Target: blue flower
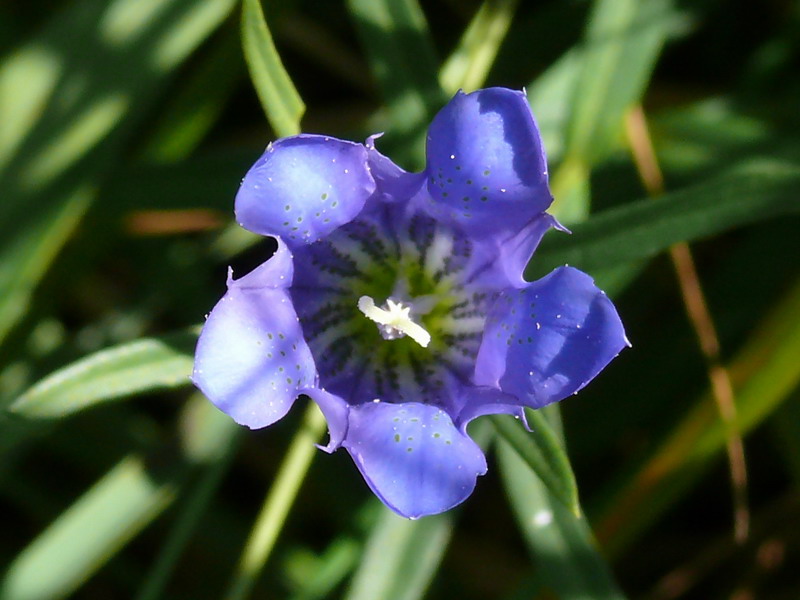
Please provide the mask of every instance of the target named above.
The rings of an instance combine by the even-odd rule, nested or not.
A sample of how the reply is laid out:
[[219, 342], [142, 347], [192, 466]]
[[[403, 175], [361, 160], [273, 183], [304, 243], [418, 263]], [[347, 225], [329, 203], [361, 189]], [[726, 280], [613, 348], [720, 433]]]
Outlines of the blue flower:
[[546, 230], [560, 225], [545, 211], [551, 203], [544, 149], [524, 93], [493, 87], [468, 94], [458, 93], [433, 120], [427, 139], [427, 167], [422, 173], [408, 173], [377, 151], [372, 137], [364, 145], [318, 135], [300, 135], [275, 141], [246, 174], [236, 198], [236, 220], [248, 230], [277, 239], [278, 249], [270, 259], [242, 278], [228, 277], [228, 290], [207, 319], [198, 342], [193, 380], [212, 402], [239, 423], [257, 429], [281, 420], [301, 393], [316, 401], [328, 421], [330, 436], [327, 452], [344, 446], [374, 493], [393, 511], [410, 518], [442, 512], [464, 501], [487, 468], [484, 454], [467, 433], [468, 422], [481, 415], [503, 413], [523, 416], [523, 407], [540, 408], [581, 390], [628, 343], [615, 307], [586, 274], [566, 266], [531, 284], [523, 280], [523, 270]]

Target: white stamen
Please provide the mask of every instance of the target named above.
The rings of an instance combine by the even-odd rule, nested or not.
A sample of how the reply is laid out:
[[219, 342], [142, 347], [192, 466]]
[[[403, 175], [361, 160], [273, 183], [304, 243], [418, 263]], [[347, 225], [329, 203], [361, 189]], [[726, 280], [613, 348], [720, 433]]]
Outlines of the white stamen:
[[410, 316], [411, 307], [395, 301], [391, 298], [386, 301], [385, 308], [377, 307], [373, 299], [368, 296], [362, 296], [358, 302], [358, 308], [366, 317], [378, 324], [379, 332], [384, 339], [391, 340], [406, 336], [408, 336], [423, 347], [427, 347], [431, 339], [430, 334], [420, 325], [412, 320]]

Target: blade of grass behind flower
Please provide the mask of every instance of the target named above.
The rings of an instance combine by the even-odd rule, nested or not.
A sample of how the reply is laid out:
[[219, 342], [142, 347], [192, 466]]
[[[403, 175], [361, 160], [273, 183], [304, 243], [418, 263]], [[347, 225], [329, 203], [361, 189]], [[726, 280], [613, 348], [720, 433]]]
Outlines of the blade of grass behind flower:
[[[643, 530], [668, 508], [725, 448], [725, 434], [710, 396], [706, 394], [626, 481], [606, 503], [596, 531], [611, 554], [617, 555], [629, 546]], [[731, 377], [735, 386], [739, 429], [744, 435], [762, 422], [786, 400], [800, 382], [800, 295], [800, 281], [787, 294], [759, 327], [730, 364]]]
[[[158, 122], [142, 154], [146, 161], [174, 161], [183, 158], [197, 146], [211, 128], [222, 111], [226, 102], [245, 75], [241, 45], [235, 32], [227, 29], [187, 78], [180, 81], [181, 86], [177, 92], [167, 100], [158, 117]], [[208, 85], [213, 80], [213, 86]]]
[[276, 49], [259, 0], [243, 0], [242, 11], [242, 43], [251, 78], [266, 115], [276, 135], [282, 137], [297, 134], [301, 131], [300, 121], [305, 111], [305, 106], [283, 65]]
[[438, 74], [439, 66], [424, 14], [416, 0], [348, 0], [347, 4], [371, 67], [373, 75], [380, 87], [391, 124], [386, 136], [386, 145], [392, 145], [392, 155], [396, 158], [421, 165], [423, 161], [423, 143], [425, 130], [432, 117], [448, 99], [439, 85]]
[[204, 398], [196, 395], [193, 403], [189, 404], [183, 429], [182, 447], [179, 451], [163, 449], [151, 456], [131, 455], [119, 463], [56, 519], [12, 561], [0, 582], [0, 600], [54, 600], [67, 597], [173, 502], [182, 488], [200, 468], [208, 468], [223, 456], [237, 429], [231, 421], [208, 404]]
[[580, 222], [588, 216], [590, 195], [589, 174], [592, 166], [608, 156], [621, 132], [625, 110], [641, 100], [664, 42], [675, 28], [676, 20], [671, 0], [598, 0], [594, 3], [582, 44], [574, 48], [529, 86], [531, 103], [535, 114], [541, 113], [546, 139], [554, 137], [564, 139], [564, 147], [548, 147], [553, 156], [561, 155], [563, 160], [552, 176], [552, 189], [556, 200], [550, 210], [565, 224]]
[[[498, 460], [504, 485], [521, 531], [538, 567], [537, 574], [544, 587], [563, 599], [623, 600], [624, 596], [617, 586], [603, 556], [599, 553], [590, 528], [584, 517], [567, 508], [562, 501], [553, 495], [526, 462], [508, 442], [502, 439], [498, 445]], [[552, 418], [558, 419], [558, 411], [548, 410]]]
[[157, 0], [146, 5], [118, 0], [108, 3], [85, 0], [70, 4], [66, 11], [58, 11], [41, 32], [0, 63], [0, 104], [3, 108], [3, 126], [0, 130], [0, 187], [4, 192], [0, 207], [0, 290], [0, 342], [28, 309], [33, 291], [94, 198], [98, 179], [112, 166], [135, 129], [134, 125], [152, 106], [152, 101], [173, 71], [227, 15], [234, 0], [189, 1]]
[[477, 11], [461, 38], [458, 45], [443, 64], [439, 74], [440, 85], [447, 94], [455, 94], [460, 88], [469, 93], [481, 87], [486, 79], [512, 21], [519, 0], [486, 0]]
[[558, 436], [552, 429], [541, 411], [526, 411], [531, 432], [526, 431], [519, 422], [504, 415], [491, 416], [492, 424], [500, 436], [517, 454], [545, 486], [551, 496], [560, 502], [574, 514], [581, 514], [576, 481], [567, 456], [558, 440]]
[[427, 517], [421, 521], [411, 521], [398, 516], [387, 509], [382, 508], [381, 514], [371, 533], [366, 545], [361, 562], [346, 596], [345, 600], [373, 600], [377, 598], [390, 598], [394, 600], [415, 600], [423, 597], [438, 566], [452, 533], [454, 514], [448, 513]]
[[189, 385], [196, 333], [182, 333], [160, 338], [146, 338], [99, 351], [53, 373], [39, 382], [12, 403], [9, 410], [14, 415], [28, 419], [56, 419], [65, 417], [99, 404], [141, 393]]
[[569, 264], [590, 272], [640, 259], [649, 258], [680, 241], [688, 241], [717, 234], [730, 229], [778, 216], [800, 213], [800, 202], [795, 199], [800, 187], [800, 168], [773, 161], [746, 163], [701, 184], [666, 194], [656, 199], [647, 199], [599, 213], [587, 222], [573, 227], [573, 236], [551, 235], [543, 241], [526, 273], [528, 279], [539, 277], [560, 265]]

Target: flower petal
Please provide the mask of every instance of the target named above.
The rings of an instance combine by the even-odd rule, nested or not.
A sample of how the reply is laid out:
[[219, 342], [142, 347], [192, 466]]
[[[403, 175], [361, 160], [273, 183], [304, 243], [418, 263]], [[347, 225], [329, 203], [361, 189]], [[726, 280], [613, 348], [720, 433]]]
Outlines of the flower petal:
[[365, 202], [375, 190], [375, 183], [368, 168], [367, 149], [361, 144], [315, 135], [299, 135], [277, 141], [268, 146], [265, 152], [247, 173], [236, 196], [236, 216], [239, 223], [248, 230], [264, 235], [280, 235], [292, 246], [313, 242], [353, 219], [362, 209]]
[[427, 142], [427, 160], [428, 190], [432, 198], [432, 211], [440, 216], [458, 222], [475, 237], [507, 232], [513, 233], [550, 205], [552, 198], [548, 187], [546, 158], [539, 133], [524, 93], [501, 88], [489, 88], [466, 95], [460, 92], [437, 114], [430, 127]]
[[604, 293], [596, 287], [589, 276], [574, 268], [561, 267], [543, 278], [520, 289], [506, 291], [496, 300], [489, 313], [477, 361], [474, 379], [476, 384], [497, 387], [503, 391], [517, 396], [524, 405], [539, 408], [577, 392], [593, 378], [628, 344], [622, 324], [614, 306]]
[[328, 426], [329, 434], [329, 443], [325, 446], [318, 445], [319, 448], [328, 453], [331, 453], [340, 447], [347, 433], [350, 406], [344, 399], [321, 388], [308, 388], [301, 390], [301, 393], [308, 395], [319, 407], [325, 418]]
[[474, 441], [456, 428], [447, 413], [434, 406], [418, 403], [391, 404], [380, 401], [351, 407], [349, 430], [344, 444], [373, 492], [389, 507], [402, 516], [414, 518], [442, 512], [460, 503], [468, 497], [474, 488], [477, 476], [486, 473], [486, 463], [483, 453]]
[[280, 251], [271, 259], [247, 275], [237, 280], [229, 279], [227, 292], [209, 315], [198, 340], [192, 380], [216, 406], [240, 424], [253, 428], [265, 427], [282, 418], [291, 407], [301, 388], [315, 384], [316, 368], [288, 294], [282, 287], [285, 276], [285, 259], [289, 253]]
[[397, 165], [390, 159], [376, 149], [375, 142], [382, 134], [376, 134], [368, 138], [365, 144], [368, 151], [368, 159], [371, 172], [375, 180], [380, 197], [386, 202], [406, 201], [417, 193], [422, 187], [425, 181], [425, 173], [409, 173]]

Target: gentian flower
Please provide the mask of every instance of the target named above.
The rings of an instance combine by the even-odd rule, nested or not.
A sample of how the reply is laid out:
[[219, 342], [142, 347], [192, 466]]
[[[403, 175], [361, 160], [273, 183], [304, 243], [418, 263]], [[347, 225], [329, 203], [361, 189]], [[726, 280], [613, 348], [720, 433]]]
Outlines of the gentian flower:
[[483, 452], [467, 433], [468, 422], [482, 415], [502, 413], [523, 417], [523, 407], [540, 408], [581, 390], [628, 342], [614, 306], [586, 273], [562, 266], [537, 282], [525, 282], [522, 272], [546, 230], [561, 226], [545, 211], [551, 203], [545, 153], [524, 93], [494, 87], [469, 94], [459, 93], [434, 117], [427, 138], [427, 165], [422, 173], [405, 172], [375, 148], [376, 135], [361, 144], [318, 135], [299, 135], [274, 141], [246, 174], [235, 200], [236, 219], [245, 229], [277, 239], [277, 252], [263, 264], [237, 280], [229, 273], [227, 292], [209, 315], [198, 342], [193, 380], [215, 405], [242, 425], [260, 429], [282, 419], [300, 394], [316, 401], [328, 422], [330, 440], [324, 450], [347, 449], [371, 490], [390, 508], [409, 519], [442, 512], [464, 501], [487, 468]]

